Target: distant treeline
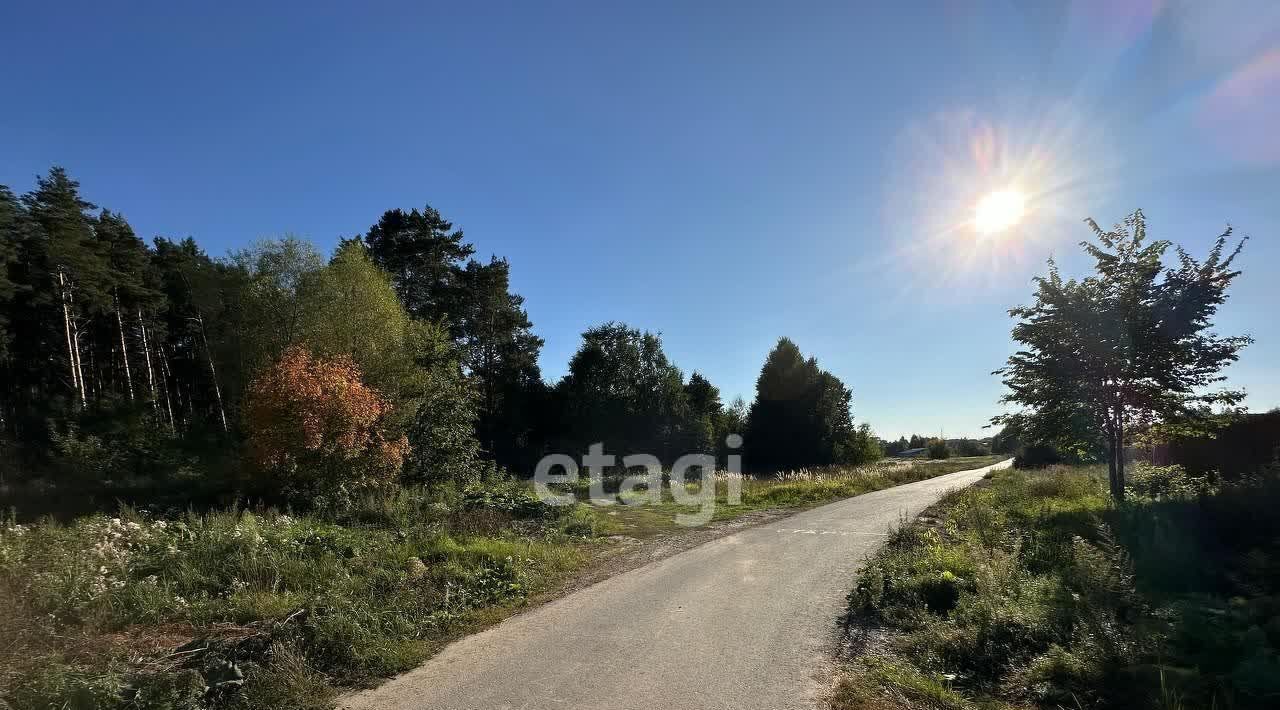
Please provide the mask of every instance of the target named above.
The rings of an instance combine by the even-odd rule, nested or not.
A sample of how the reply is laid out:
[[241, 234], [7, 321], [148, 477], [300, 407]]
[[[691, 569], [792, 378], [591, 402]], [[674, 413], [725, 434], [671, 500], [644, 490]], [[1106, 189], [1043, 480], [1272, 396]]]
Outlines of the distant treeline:
[[932, 444], [935, 448], [939, 445], [944, 446], [949, 455], [964, 456], [982, 456], [994, 453], [1009, 453], [1010, 451], [1001, 449], [996, 441], [960, 438], [956, 439], [945, 439], [938, 437], [930, 437], [917, 434], [913, 434], [909, 437], [902, 437], [894, 441], [882, 441], [881, 445], [886, 455], [898, 455], [905, 451], [909, 451], [918, 449], [928, 450]]
[[[210, 257], [192, 238], [139, 239], [122, 213], [90, 204], [64, 169], [53, 168], [21, 197], [0, 185], [0, 444], [7, 450], [0, 468], [0, 486], [23, 484], [202, 489], [253, 492], [266, 462], [299, 468], [294, 443], [313, 454], [354, 461], [378, 441], [404, 479], [418, 481], [472, 477], [495, 465], [526, 474], [547, 451], [579, 452], [598, 440], [615, 453], [650, 452], [665, 459], [689, 452], [726, 453], [725, 436], [741, 432], [748, 466], [759, 470], [860, 462], [881, 454], [868, 428], [852, 424], [850, 389], [784, 338], [762, 368], [755, 402], [722, 403], [718, 389], [697, 371], [687, 378], [664, 354], [660, 337], [617, 322], [590, 328], [560, 382], [544, 382], [537, 362], [543, 342], [535, 333], [520, 295], [511, 292], [506, 259], [477, 260], [463, 233], [432, 208], [386, 211], [362, 234], [343, 241], [325, 258], [308, 242], [291, 236], [262, 241], [222, 258]], [[256, 433], [245, 417], [254, 410], [297, 421], [297, 442], [271, 424], [270, 441], [259, 431], [258, 457], [246, 455], [245, 442]], [[318, 413], [305, 407], [337, 392], [356, 398]]]

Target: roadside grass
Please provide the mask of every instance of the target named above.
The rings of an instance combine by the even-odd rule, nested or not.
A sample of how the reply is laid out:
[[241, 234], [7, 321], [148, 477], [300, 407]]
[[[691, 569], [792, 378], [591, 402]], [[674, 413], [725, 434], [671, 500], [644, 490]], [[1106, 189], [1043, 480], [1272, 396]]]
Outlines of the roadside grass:
[[500, 618], [579, 569], [590, 557], [570, 530], [583, 526], [582, 516], [541, 506], [519, 485], [505, 485], [477, 494], [426, 495], [409, 491], [367, 503], [339, 519], [234, 510], [204, 514], [159, 515], [126, 509], [118, 517], [86, 516], [64, 526], [50, 521], [24, 527], [11, 521], [0, 527], [0, 660], [0, 698], [14, 708], [328, 708], [336, 687], [362, 684], [416, 666], [448, 640]]
[[1104, 467], [1055, 467], [1041, 472], [999, 471], [983, 485], [949, 494], [930, 515], [898, 529], [859, 573], [849, 606], [849, 631], [881, 639], [875, 648], [850, 662], [830, 700], [836, 710], [919, 707], [944, 709], [1036, 707], [1193, 708], [1272, 709], [1280, 700], [1280, 523], [1274, 513], [1280, 501], [1280, 476], [1274, 474], [1221, 492], [1191, 485], [1179, 471], [1136, 466], [1130, 502], [1116, 508], [1107, 498]]
[[[772, 509], [798, 509], [959, 471], [979, 468], [1004, 460], [1005, 456], [957, 457], [945, 460], [887, 460], [856, 467], [834, 467], [786, 472], [766, 477], [736, 476], [741, 498], [736, 504], [729, 501], [730, 474], [717, 472], [714, 511], [706, 524], [732, 520], [750, 513]], [[690, 516], [699, 512], [699, 506], [677, 503], [671, 492], [669, 483], [664, 481], [661, 503], [652, 503], [644, 491], [618, 496], [619, 478], [603, 480], [604, 497], [593, 498], [588, 492], [589, 480], [581, 480], [572, 489], [578, 500], [589, 505], [585, 509], [596, 518], [598, 529], [606, 534], [618, 534], [641, 539], [677, 532], [684, 527], [677, 522], [677, 516]], [[696, 495], [702, 490], [700, 481], [685, 484], [689, 493]]]

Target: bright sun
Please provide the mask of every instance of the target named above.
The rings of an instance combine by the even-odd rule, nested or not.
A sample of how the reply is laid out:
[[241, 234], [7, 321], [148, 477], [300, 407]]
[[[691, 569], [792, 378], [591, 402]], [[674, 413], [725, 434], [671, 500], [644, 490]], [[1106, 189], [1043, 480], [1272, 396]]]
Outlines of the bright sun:
[[978, 203], [975, 210], [974, 223], [977, 231], [983, 234], [993, 234], [1007, 229], [1017, 224], [1025, 214], [1026, 202], [1024, 194], [1017, 189], [1006, 189], [992, 192], [984, 196]]

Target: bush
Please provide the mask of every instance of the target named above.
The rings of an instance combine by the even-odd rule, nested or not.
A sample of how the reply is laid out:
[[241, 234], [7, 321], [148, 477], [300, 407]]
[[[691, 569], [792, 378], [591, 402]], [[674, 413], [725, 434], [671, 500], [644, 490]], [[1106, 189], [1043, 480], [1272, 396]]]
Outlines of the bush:
[[474, 394], [466, 383], [461, 381], [440, 382], [425, 395], [409, 432], [413, 453], [407, 467], [406, 478], [413, 482], [434, 486], [444, 483], [473, 484], [480, 478], [477, 464], [479, 445], [475, 437], [475, 424], [477, 411]]
[[347, 508], [359, 494], [385, 488], [394, 482], [409, 451], [406, 438], [390, 436], [384, 427], [384, 418], [392, 411], [388, 402], [362, 381], [360, 370], [349, 357], [315, 358], [305, 349], [295, 345], [253, 379], [244, 404], [248, 456], [253, 467], [271, 477], [280, 492], [294, 493], [303, 498], [318, 498], [321, 504]]
[[511, 482], [504, 484], [494, 484], [468, 487], [464, 492], [462, 502], [464, 509], [471, 510], [485, 509], [504, 512], [516, 519], [538, 519], [555, 517], [560, 508], [543, 502], [526, 487], [516, 482]]
[[946, 441], [941, 439], [935, 439], [930, 441], [927, 447], [927, 454], [929, 459], [945, 459], [950, 457], [951, 453]]
[[861, 465], [877, 461], [884, 457], [884, 450], [868, 425], [864, 424], [850, 432], [845, 441], [837, 445], [835, 458], [837, 463], [845, 465]]
[[1015, 468], [1024, 469], [1042, 468], [1061, 463], [1062, 459], [1056, 448], [1048, 444], [1031, 444], [1023, 448], [1015, 457], [1013, 464]]
[[1216, 492], [1216, 487], [1208, 477], [1198, 477], [1190, 475], [1181, 465], [1157, 466], [1145, 463], [1137, 463], [1127, 471], [1126, 490], [1131, 496], [1153, 500], [1172, 499], [1190, 499]]

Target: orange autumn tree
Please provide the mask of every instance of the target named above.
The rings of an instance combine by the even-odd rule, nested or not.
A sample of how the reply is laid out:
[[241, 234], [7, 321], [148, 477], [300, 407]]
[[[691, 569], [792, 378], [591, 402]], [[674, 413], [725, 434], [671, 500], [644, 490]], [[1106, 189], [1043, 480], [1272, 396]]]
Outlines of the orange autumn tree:
[[244, 405], [244, 421], [247, 431], [247, 454], [253, 467], [272, 477], [283, 491], [318, 497], [317, 504], [339, 504], [360, 493], [383, 488], [394, 482], [410, 450], [406, 437], [387, 435], [385, 419], [393, 407], [375, 390], [363, 383], [361, 369], [347, 356], [328, 358], [313, 356], [305, 347], [293, 345], [257, 375], [248, 388]]

